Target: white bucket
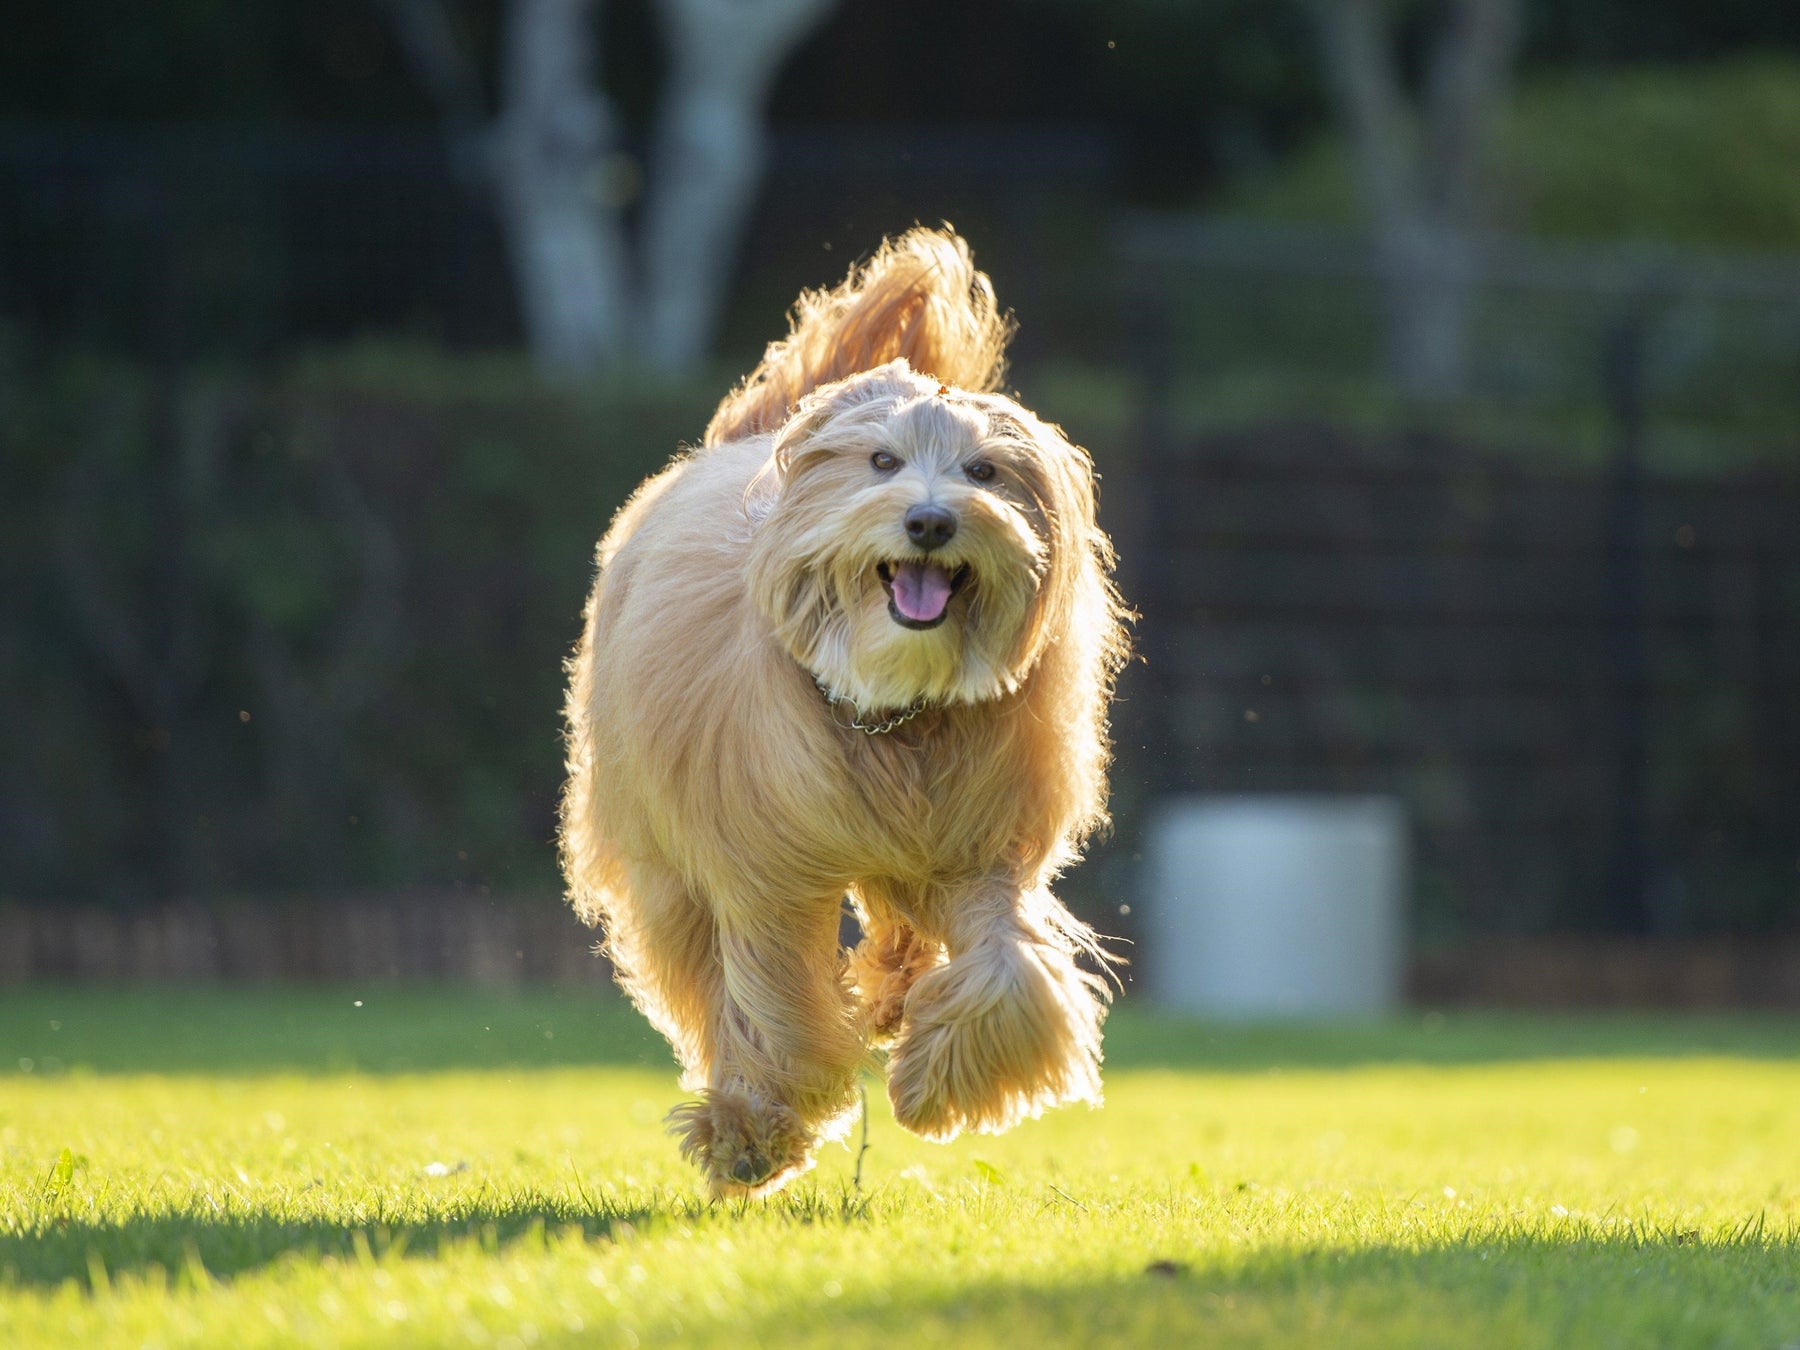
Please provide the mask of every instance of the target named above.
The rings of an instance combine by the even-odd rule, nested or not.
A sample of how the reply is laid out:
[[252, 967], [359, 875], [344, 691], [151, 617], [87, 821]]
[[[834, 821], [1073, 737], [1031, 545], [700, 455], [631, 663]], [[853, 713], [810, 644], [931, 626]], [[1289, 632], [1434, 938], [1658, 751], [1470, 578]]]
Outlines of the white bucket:
[[1289, 795], [1189, 796], [1169, 801], [1157, 815], [1151, 833], [1151, 892], [1146, 898], [1144, 949], [1137, 954], [1151, 998], [1167, 1007], [1230, 1018], [1379, 1015], [1397, 1008], [1402, 996], [1405, 897], [1410, 883], [1406, 820], [1402, 803], [1390, 797]]

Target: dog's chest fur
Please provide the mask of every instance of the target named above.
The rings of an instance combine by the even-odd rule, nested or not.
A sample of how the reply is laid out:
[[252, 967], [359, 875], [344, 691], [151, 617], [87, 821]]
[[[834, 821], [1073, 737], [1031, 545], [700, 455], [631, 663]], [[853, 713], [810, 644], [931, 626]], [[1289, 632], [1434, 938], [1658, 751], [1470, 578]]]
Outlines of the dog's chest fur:
[[848, 734], [843, 740], [845, 761], [864, 816], [865, 831], [877, 869], [898, 874], [950, 876], [992, 866], [1008, 849], [1023, 813], [1029, 810], [1028, 769], [1013, 731], [1014, 699], [993, 704], [929, 711], [900, 729], [879, 735]]

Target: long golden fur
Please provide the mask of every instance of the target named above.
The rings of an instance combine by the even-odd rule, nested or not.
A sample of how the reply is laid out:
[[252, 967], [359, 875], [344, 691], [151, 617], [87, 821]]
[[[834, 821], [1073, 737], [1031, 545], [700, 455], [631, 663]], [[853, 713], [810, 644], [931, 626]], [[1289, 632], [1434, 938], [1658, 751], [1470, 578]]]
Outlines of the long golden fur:
[[[811, 1165], [817, 1145], [848, 1128], [870, 1045], [888, 1044], [888, 1090], [899, 1123], [926, 1138], [1002, 1129], [1057, 1103], [1097, 1100], [1106, 985], [1076, 958], [1099, 954], [1094, 935], [1048, 889], [1104, 815], [1107, 700], [1126, 645], [1087, 454], [997, 390], [1009, 328], [963, 240], [945, 231], [917, 230], [890, 241], [835, 289], [801, 296], [788, 335], [719, 407], [699, 448], [641, 486], [598, 545], [599, 571], [571, 672], [561, 849], [574, 906], [604, 934], [620, 983], [674, 1047], [695, 1100], [673, 1111], [670, 1126], [717, 1196], [767, 1193]], [[848, 894], [866, 937], [852, 954], [838, 946], [840, 904]], [[954, 531], [948, 539], [908, 532], [918, 512]], [[906, 713], [911, 719], [875, 735], [860, 730]]]

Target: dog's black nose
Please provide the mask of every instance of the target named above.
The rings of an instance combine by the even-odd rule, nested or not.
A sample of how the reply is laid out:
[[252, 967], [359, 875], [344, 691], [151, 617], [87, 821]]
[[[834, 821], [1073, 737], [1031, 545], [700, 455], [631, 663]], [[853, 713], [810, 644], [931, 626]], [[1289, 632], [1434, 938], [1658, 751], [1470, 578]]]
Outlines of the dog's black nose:
[[913, 507], [905, 514], [904, 525], [911, 541], [923, 550], [934, 550], [947, 542], [956, 534], [957, 524], [955, 516], [943, 507], [922, 504]]

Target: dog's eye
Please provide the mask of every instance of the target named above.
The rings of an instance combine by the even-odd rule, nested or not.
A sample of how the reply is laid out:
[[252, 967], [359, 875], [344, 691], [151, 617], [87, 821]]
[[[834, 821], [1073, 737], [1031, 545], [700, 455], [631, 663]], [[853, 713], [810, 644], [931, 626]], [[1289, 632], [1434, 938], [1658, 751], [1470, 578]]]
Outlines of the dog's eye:
[[993, 464], [987, 461], [977, 461], [966, 466], [967, 476], [974, 481], [984, 483], [992, 480], [995, 476], [996, 470]]
[[877, 470], [883, 472], [889, 472], [899, 468], [900, 460], [894, 455], [885, 451], [877, 451], [871, 455], [871, 464]]

